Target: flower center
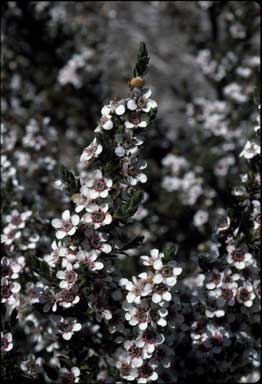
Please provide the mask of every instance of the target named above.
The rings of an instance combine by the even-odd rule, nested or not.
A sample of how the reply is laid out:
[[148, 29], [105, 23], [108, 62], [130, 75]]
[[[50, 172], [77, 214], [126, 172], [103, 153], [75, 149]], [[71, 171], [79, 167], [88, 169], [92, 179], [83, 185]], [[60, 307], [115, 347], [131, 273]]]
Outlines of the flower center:
[[67, 271], [66, 274], [66, 278], [67, 282], [72, 283], [73, 283], [75, 279], [75, 275], [76, 275], [74, 271]]
[[102, 179], [96, 179], [94, 183], [94, 189], [99, 192], [101, 192], [105, 190], [106, 188], [106, 184], [104, 180]]
[[223, 336], [218, 334], [219, 335], [216, 335], [212, 337], [212, 341], [213, 345], [218, 346], [219, 346], [223, 345], [224, 341]]
[[172, 272], [171, 268], [167, 267], [163, 267], [165, 268], [162, 268], [161, 274], [165, 277], [170, 277], [172, 276]]
[[12, 292], [10, 286], [5, 286], [1, 287], [1, 296], [4, 298], [9, 298], [12, 294]]
[[243, 252], [240, 250], [234, 250], [232, 253], [233, 260], [237, 262], [243, 261], [245, 257]]
[[233, 291], [231, 289], [227, 288], [226, 288], [222, 290], [222, 296], [226, 301], [227, 299], [227, 301], [232, 299], [233, 297]]
[[104, 220], [106, 215], [105, 214], [102, 210], [99, 210], [97, 211], [92, 214], [92, 218], [93, 222], [98, 223], [102, 223]]
[[2, 275], [5, 276], [10, 276], [12, 274], [12, 270], [9, 266], [5, 265], [7, 266], [2, 266]]
[[247, 301], [250, 297], [250, 292], [246, 289], [242, 289], [240, 295], [240, 296], [243, 301]]
[[22, 223], [22, 221], [20, 217], [16, 215], [17, 216], [13, 216], [11, 220], [11, 223], [14, 225], [18, 225]]
[[4, 350], [8, 347], [9, 344], [6, 338], [4, 336], [1, 341], [3, 351]]
[[63, 224], [63, 228], [65, 232], [69, 232], [73, 227], [72, 223], [70, 222], [72, 221], [65, 221]]

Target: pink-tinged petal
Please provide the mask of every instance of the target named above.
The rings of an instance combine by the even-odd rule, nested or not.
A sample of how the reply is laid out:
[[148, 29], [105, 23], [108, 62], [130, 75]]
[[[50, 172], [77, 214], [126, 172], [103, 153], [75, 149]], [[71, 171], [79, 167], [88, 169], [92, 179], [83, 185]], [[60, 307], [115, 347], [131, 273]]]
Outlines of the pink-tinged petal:
[[182, 268], [180, 268], [176, 267], [178, 268], [173, 268], [173, 274], [176, 275], [180, 275], [182, 272]]
[[166, 301], [171, 301], [172, 297], [173, 296], [169, 293], [171, 292], [164, 292], [162, 295], [163, 299]]
[[237, 262], [236, 264], [235, 262], [235, 267], [240, 270], [244, 269], [245, 267], [245, 263], [243, 262]]
[[13, 349], [13, 343], [10, 343], [5, 350], [7, 352], [8, 352]]
[[137, 106], [136, 102], [132, 99], [131, 99], [129, 100], [128, 100], [127, 104], [127, 108], [132, 111], [136, 110]]
[[104, 105], [101, 111], [101, 113], [103, 116], [107, 116], [110, 115], [111, 109], [109, 106], [105, 105], [105, 107]]
[[73, 236], [74, 235], [76, 231], [76, 227], [73, 227], [68, 233], [69, 236]]
[[84, 223], [92, 223], [92, 217], [90, 213], [87, 213], [83, 215], [82, 220]]
[[102, 192], [100, 192], [100, 197], [102, 198], [106, 198], [108, 195], [108, 191], [106, 190]]
[[61, 230], [58, 230], [56, 233], [56, 238], [58, 239], [62, 239], [66, 236], [66, 232]]
[[172, 287], [176, 284], [177, 280], [176, 277], [170, 277], [166, 278], [166, 284], [171, 287]]
[[131, 318], [129, 322], [130, 325], [135, 326], [138, 324], [138, 320], [134, 318]]
[[75, 377], [81, 376], [80, 375], [80, 369], [77, 367], [73, 367], [71, 370], [71, 371]]
[[106, 216], [104, 220], [104, 224], [107, 225], [109, 225], [112, 221], [112, 216], [110, 214], [106, 214]]
[[153, 264], [153, 268], [156, 270], [160, 270], [163, 266], [163, 264], [161, 260], [162, 259], [159, 259], [155, 260]]
[[104, 266], [102, 262], [96, 262], [95, 264], [95, 268], [96, 270], [100, 270], [103, 269]]
[[63, 339], [68, 340], [70, 340], [71, 339], [73, 334], [71, 333], [73, 332], [66, 332], [68, 333], [63, 333], [62, 335]]
[[144, 322], [139, 324], [139, 329], [141, 330], [145, 330], [147, 328], [148, 324], [147, 322]]
[[70, 211], [69, 210], [65, 210], [62, 214], [62, 219], [66, 221], [70, 219]]
[[161, 301], [161, 297], [158, 293], [154, 293], [152, 296], [152, 301], [156, 304], [160, 302]]
[[152, 249], [150, 252], [150, 253], [152, 257], [152, 258], [156, 259], [157, 258], [159, 254], [159, 250], [157, 249]]
[[19, 292], [21, 287], [19, 283], [14, 282], [12, 285], [12, 292], [14, 293], [18, 293]]
[[110, 253], [112, 249], [112, 246], [109, 244], [103, 244], [101, 248], [101, 251], [105, 253]]
[[102, 152], [103, 148], [101, 144], [98, 144], [96, 152], [96, 156], [97, 156]]
[[120, 105], [116, 107], [115, 112], [118, 116], [119, 114], [119, 116], [124, 114], [125, 112], [125, 106], [122, 104], [120, 104]]
[[132, 123], [128, 121], [125, 122], [125, 126], [127, 129], [131, 129], [134, 128], [135, 125]]
[[151, 89], [147, 89], [143, 96], [144, 98], [149, 99], [152, 94], [152, 93]]
[[79, 223], [80, 219], [78, 215], [73, 215], [71, 219], [72, 224], [75, 226], [77, 226]]
[[73, 300], [73, 304], [75, 304], [79, 302], [80, 301], [80, 297], [79, 296], [75, 296], [77, 297]]
[[111, 130], [113, 128], [113, 124], [112, 120], [108, 120], [107, 122], [103, 124], [103, 129], [107, 130]]
[[138, 180], [142, 183], [146, 183], [147, 181], [147, 176], [145, 174], [141, 173], [137, 175]]
[[136, 357], [133, 359], [132, 360], [132, 365], [135, 367], [141, 367], [143, 365], [143, 361], [142, 358]]
[[56, 275], [57, 278], [63, 280], [65, 277], [65, 272], [63, 271], [58, 271]]
[[116, 147], [115, 150], [115, 154], [119, 157], [123, 157], [125, 154], [125, 149], [123, 147], [119, 146], [120, 147]]
[[54, 228], [61, 228], [62, 227], [62, 223], [61, 220], [60, 220], [56, 218], [57, 219], [53, 219], [51, 223]]
[[133, 302], [136, 297], [132, 292], [131, 293], [130, 291], [126, 297], [127, 302], [129, 303], [133, 303]]
[[82, 325], [80, 323], [76, 323], [75, 325], [74, 323], [73, 330], [74, 331], [76, 332], [81, 330], [82, 329]]
[[153, 282], [156, 284], [160, 284], [163, 280], [163, 276], [160, 274], [156, 274], [153, 278]]

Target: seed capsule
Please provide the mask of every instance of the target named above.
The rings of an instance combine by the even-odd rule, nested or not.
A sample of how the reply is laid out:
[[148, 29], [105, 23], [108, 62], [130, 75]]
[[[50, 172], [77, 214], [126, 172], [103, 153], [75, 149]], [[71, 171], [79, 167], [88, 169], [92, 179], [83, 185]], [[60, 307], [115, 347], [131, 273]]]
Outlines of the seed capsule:
[[139, 77], [135, 77], [129, 80], [129, 86], [131, 89], [134, 88], [140, 88], [144, 86], [145, 82], [143, 79], [144, 78]]

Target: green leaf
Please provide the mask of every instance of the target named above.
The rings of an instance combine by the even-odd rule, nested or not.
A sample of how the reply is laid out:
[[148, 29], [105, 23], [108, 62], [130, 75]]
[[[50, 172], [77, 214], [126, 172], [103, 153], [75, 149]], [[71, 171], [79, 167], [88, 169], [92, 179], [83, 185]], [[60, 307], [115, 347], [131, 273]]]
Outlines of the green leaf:
[[137, 61], [135, 65], [133, 73], [135, 77], [140, 76], [144, 76], [148, 71], [148, 65], [150, 58], [149, 58], [146, 46], [144, 42], [141, 42], [137, 57]]
[[126, 219], [134, 215], [136, 212], [143, 198], [143, 192], [138, 191], [136, 192], [135, 192], [131, 198], [117, 209], [114, 216], [117, 219]]
[[168, 244], [170, 245], [166, 245], [163, 250], [165, 258], [168, 259], [172, 258], [176, 253], [177, 249], [175, 245], [173, 244]]
[[80, 182], [78, 178], [61, 163], [58, 163], [56, 169], [56, 173], [58, 177], [63, 183], [64, 184], [67, 191], [70, 195], [79, 192], [80, 186]]

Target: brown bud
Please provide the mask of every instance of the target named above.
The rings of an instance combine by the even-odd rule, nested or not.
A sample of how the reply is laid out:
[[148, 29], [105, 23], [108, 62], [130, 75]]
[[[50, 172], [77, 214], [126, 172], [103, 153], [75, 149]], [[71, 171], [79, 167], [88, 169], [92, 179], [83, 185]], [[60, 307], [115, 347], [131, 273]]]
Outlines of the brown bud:
[[128, 83], [130, 88], [132, 89], [133, 88], [140, 88], [144, 86], [145, 82], [143, 78], [139, 77], [133, 77], [135, 78], [130, 79]]

